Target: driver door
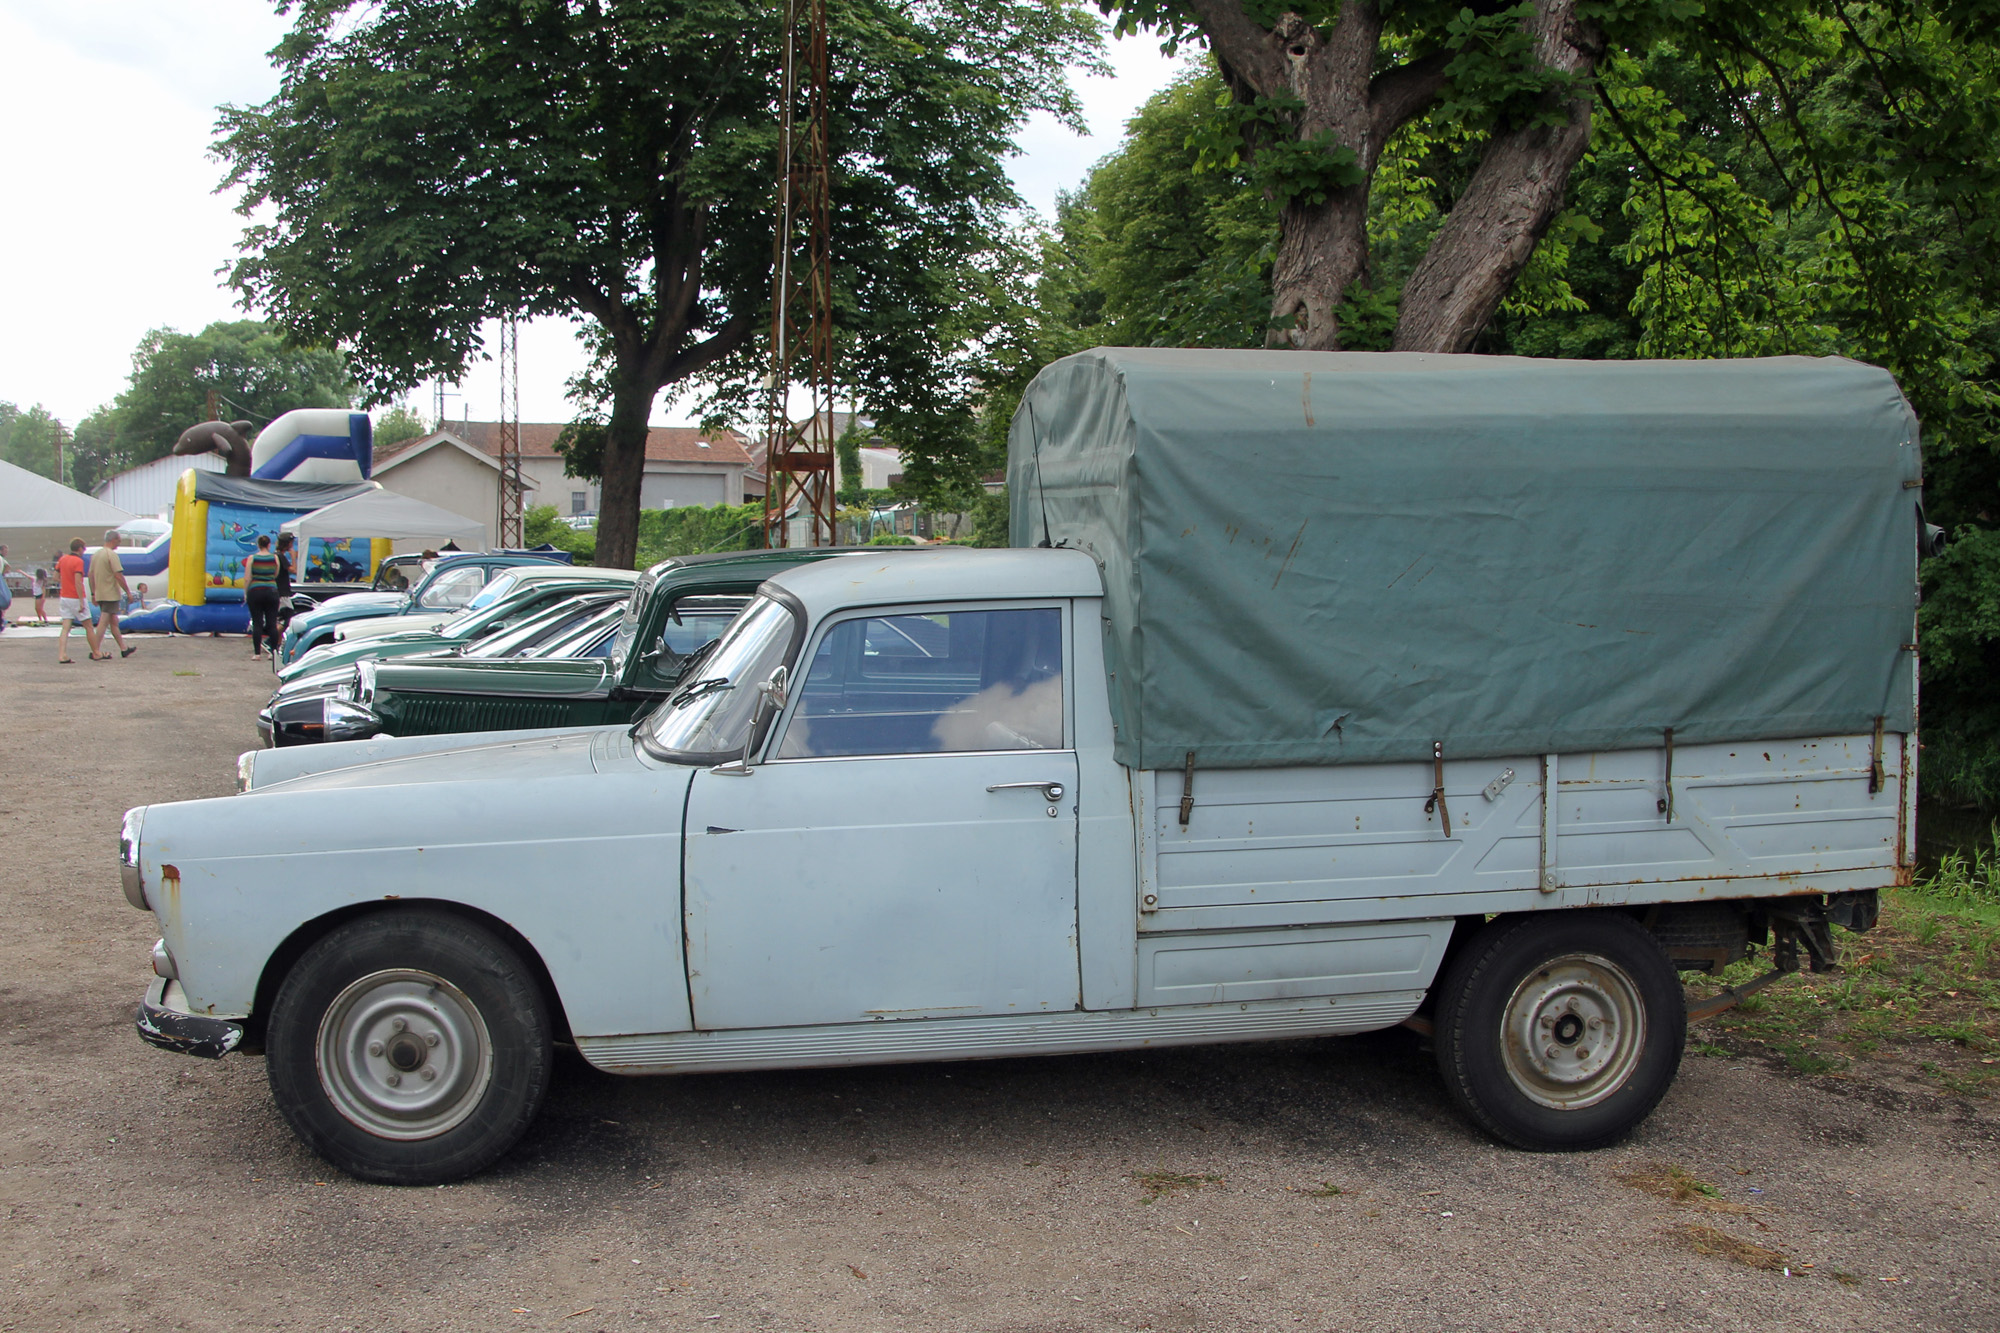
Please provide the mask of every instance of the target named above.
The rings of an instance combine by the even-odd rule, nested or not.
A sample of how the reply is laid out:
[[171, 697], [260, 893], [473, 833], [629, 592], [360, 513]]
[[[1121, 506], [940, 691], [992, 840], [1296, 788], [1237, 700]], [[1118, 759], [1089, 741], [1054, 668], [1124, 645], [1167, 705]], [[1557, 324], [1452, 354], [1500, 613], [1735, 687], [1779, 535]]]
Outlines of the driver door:
[[718, 1030], [1070, 1010], [1079, 1006], [1076, 910], [1076, 765], [1064, 688], [1066, 606], [997, 606], [879, 611], [832, 622], [807, 655], [763, 761], [743, 777], [706, 769], [695, 773], [688, 804], [684, 902], [690, 990], [696, 1028]]

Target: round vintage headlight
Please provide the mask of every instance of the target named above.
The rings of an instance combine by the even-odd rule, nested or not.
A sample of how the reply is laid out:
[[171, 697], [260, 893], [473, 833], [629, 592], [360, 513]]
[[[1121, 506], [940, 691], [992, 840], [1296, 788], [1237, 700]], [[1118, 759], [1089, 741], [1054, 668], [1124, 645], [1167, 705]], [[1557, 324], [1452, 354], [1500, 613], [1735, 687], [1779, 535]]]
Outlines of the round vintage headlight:
[[247, 751], [239, 755], [237, 767], [237, 789], [239, 793], [248, 791], [254, 783], [254, 765], [257, 751]]
[[141, 851], [140, 847], [145, 806], [129, 809], [124, 816], [119, 837], [119, 850], [121, 885], [125, 896], [132, 906], [142, 911], [149, 910], [145, 897], [140, 865]]
[[381, 725], [379, 717], [369, 709], [348, 701], [336, 698], [326, 698], [322, 705], [323, 737], [328, 742], [367, 738], [378, 734]]

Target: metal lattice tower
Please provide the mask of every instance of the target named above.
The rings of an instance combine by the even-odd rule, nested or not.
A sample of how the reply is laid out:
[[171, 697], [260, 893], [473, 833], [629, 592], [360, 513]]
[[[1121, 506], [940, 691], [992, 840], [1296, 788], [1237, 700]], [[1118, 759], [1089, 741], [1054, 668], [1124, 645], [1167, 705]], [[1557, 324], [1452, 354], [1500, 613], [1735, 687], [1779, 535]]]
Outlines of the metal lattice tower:
[[518, 326], [514, 319], [504, 319], [500, 328], [499, 367], [500, 389], [499, 441], [500, 485], [497, 544], [504, 548], [518, 548], [524, 545], [523, 520], [523, 487], [520, 445]]
[[[830, 200], [827, 24], [825, 0], [786, 0], [778, 174], [778, 220], [774, 244], [772, 355], [765, 423], [767, 485], [763, 520], [767, 547], [792, 545], [787, 514], [796, 504], [805, 523], [805, 545], [832, 545], [835, 538], [834, 442], [832, 438], [833, 380], [832, 266], [830, 252]], [[810, 413], [803, 428], [789, 417], [789, 393], [795, 381], [810, 388]]]

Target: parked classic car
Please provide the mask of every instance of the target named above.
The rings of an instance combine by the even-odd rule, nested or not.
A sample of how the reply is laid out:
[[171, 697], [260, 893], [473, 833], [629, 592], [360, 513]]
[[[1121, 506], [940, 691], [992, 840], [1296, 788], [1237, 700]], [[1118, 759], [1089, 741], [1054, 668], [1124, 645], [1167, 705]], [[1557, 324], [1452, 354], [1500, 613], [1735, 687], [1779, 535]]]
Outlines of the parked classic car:
[[[276, 673], [281, 684], [302, 675], [354, 664], [364, 659], [424, 655], [461, 648], [521, 622], [526, 617], [578, 593], [595, 589], [616, 589], [622, 596], [639, 577], [634, 571], [550, 565], [507, 570], [496, 576], [467, 606], [444, 617], [434, 613], [419, 617], [384, 617], [345, 624], [335, 642], [310, 649]], [[349, 635], [346, 630], [365, 627], [369, 633]], [[377, 632], [376, 627], [386, 623], [393, 627]]]
[[779, 571], [852, 552], [850, 548], [767, 550], [678, 557], [657, 564], [639, 578], [608, 656], [601, 659], [470, 661], [462, 657], [383, 662], [356, 672], [350, 688], [327, 699], [324, 719], [294, 708], [275, 732], [279, 744], [358, 739], [380, 734], [400, 736], [596, 724], [631, 720], [673, 689], [689, 655], [717, 637], [761, 581]]
[[569, 563], [567, 552], [554, 554], [486, 552], [438, 557], [429, 574], [422, 577], [406, 592], [350, 593], [292, 618], [280, 643], [279, 665], [287, 665], [308, 649], [333, 640], [336, 627], [355, 620], [423, 611], [454, 612], [470, 602], [499, 570], [522, 565]]
[[[556, 661], [607, 656], [627, 594], [600, 587], [574, 591], [557, 602], [520, 617], [506, 628], [477, 640], [446, 646], [433, 646], [411, 655], [417, 660], [476, 663], [523, 659]], [[330, 725], [341, 740], [356, 675], [356, 662], [344, 662], [299, 675], [281, 685], [257, 715], [258, 733], [265, 744], [279, 747], [319, 743]]]

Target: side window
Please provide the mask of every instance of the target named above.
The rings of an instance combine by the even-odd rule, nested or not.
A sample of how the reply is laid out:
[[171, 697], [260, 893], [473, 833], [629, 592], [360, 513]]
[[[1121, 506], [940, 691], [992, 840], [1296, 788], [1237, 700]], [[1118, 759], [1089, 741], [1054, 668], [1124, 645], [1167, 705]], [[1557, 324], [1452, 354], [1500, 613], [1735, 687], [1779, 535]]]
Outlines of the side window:
[[884, 615], [839, 622], [823, 636], [807, 667], [797, 705], [775, 757], [792, 758], [1059, 748], [1063, 745], [1061, 613], [1055, 607]]
[[478, 566], [450, 570], [437, 578], [423, 594], [419, 605], [426, 610], [454, 610], [468, 602], [486, 581], [486, 571]]
[[682, 598], [675, 602], [663, 626], [660, 646], [665, 648], [668, 662], [678, 661], [719, 637], [750, 600], [747, 596], [697, 595]]

